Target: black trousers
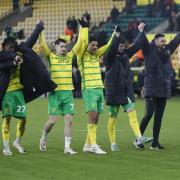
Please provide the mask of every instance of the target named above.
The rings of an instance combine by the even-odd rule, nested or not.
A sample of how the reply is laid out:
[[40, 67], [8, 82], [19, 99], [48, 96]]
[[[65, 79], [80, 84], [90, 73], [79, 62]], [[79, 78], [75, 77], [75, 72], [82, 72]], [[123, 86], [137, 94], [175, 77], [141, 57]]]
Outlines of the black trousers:
[[140, 130], [142, 134], [144, 133], [147, 126], [153, 115], [154, 115], [153, 133], [153, 141], [154, 143], [158, 143], [159, 136], [160, 132], [161, 124], [166, 104], [166, 98], [157, 98], [147, 97], [146, 100], [146, 105], [145, 114], [141, 122], [140, 126]]

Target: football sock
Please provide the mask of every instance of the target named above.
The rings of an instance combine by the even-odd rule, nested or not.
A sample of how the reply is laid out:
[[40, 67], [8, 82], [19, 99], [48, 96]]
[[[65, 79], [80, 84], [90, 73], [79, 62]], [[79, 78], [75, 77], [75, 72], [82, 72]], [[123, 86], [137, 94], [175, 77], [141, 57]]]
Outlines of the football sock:
[[26, 121], [24, 120], [18, 120], [16, 132], [16, 142], [19, 143], [20, 143], [20, 140], [23, 135], [24, 134]]
[[132, 128], [134, 133], [136, 137], [141, 137], [141, 133], [139, 127], [139, 123], [138, 123], [136, 111], [135, 110], [133, 111], [128, 113], [129, 119], [129, 120], [131, 127]]
[[44, 131], [43, 132], [41, 139], [43, 140], [46, 140], [48, 133]]
[[90, 137], [88, 133], [87, 134], [87, 135], [85, 143], [87, 145], [91, 145]]
[[69, 149], [70, 147], [72, 137], [65, 137], [65, 149]]
[[96, 145], [97, 144], [96, 140], [96, 136], [97, 126], [96, 124], [88, 124], [88, 132], [90, 139], [91, 145]]
[[[3, 120], [2, 127], [2, 134], [3, 142], [6, 142], [9, 144], [9, 135], [10, 137], [9, 132], [10, 124], [10, 120], [5, 117]], [[7, 143], [3, 144], [5, 145]]]
[[108, 131], [109, 137], [111, 144], [116, 144], [115, 137], [115, 126], [116, 118], [110, 117], [109, 116], [108, 125]]

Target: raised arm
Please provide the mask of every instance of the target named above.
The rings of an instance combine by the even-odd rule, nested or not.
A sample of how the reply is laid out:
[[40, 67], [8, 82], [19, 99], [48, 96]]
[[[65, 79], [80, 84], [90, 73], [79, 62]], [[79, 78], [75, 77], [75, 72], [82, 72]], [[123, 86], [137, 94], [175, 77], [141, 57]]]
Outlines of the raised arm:
[[43, 22], [39, 20], [36, 25], [33, 31], [30, 36], [25, 43], [30, 47], [32, 48], [36, 42], [38, 38], [40, 33], [41, 33], [44, 28], [44, 26]]
[[120, 42], [121, 38], [120, 35], [120, 31], [121, 31], [119, 26], [116, 26], [114, 31], [115, 35], [114, 36], [111, 44], [109, 48], [106, 52], [104, 57], [104, 61], [106, 65], [112, 63], [114, 60], [116, 56], [117, 52]]
[[82, 57], [86, 51], [88, 46], [88, 42], [89, 36], [88, 37], [89, 29], [90, 28], [83, 28], [82, 36], [81, 43], [82, 43], [80, 51], [78, 51], [77, 55], [78, 57]]
[[43, 30], [40, 34], [39, 39], [39, 43], [40, 47], [43, 51], [43, 52], [47, 58], [48, 57], [49, 57], [51, 51], [50, 50], [46, 41]]
[[113, 33], [110, 39], [107, 44], [101, 47], [97, 50], [97, 54], [99, 57], [103, 56], [110, 46], [112, 42], [114, 35], [114, 33]]
[[180, 34], [179, 32], [171, 42], [170, 40], [170, 42], [167, 46], [170, 50], [171, 54], [174, 52], [180, 43]]
[[149, 54], [150, 44], [146, 36], [145, 32], [142, 33], [144, 33], [143, 36], [143, 40], [141, 49], [143, 53], [144, 54], [148, 54], [148, 52]]
[[139, 50], [141, 49], [143, 43], [144, 37], [144, 31], [143, 33], [145, 25], [144, 23], [140, 23], [140, 25], [138, 27], [139, 32], [134, 43], [133, 44], [133, 45], [126, 49], [128, 54], [130, 58]]
[[77, 42], [74, 46], [72, 50], [73, 50], [73, 53], [79, 57], [82, 57], [86, 50], [88, 45], [88, 30], [89, 32], [88, 24], [87, 20], [84, 18], [80, 18], [82, 19], [78, 19], [79, 25], [82, 27], [79, 30], [79, 34]]

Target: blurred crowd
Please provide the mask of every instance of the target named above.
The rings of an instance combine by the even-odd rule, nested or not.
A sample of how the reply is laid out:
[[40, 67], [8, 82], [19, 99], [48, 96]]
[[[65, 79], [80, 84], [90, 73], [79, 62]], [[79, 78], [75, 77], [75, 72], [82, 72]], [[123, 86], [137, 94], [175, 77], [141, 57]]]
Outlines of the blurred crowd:
[[166, 29], [169, 31], [179, 31], [180, 29], [180, 13], [178, 13], [178, 9], [177, 5], [174, 0], [155, 0], [152, 4], [149, 0], [149, 4], [147, 6], [147, 16], [150, 17], [163, 17], [168, 18], [169, 24], [168, 28]]
[[[171, 31], [175, 30], [179, 31], [180, 25], [180, 15], [178, 12], [177, 6], [174, 2], [174, 0], [155, 0], [152, 4], [150, 0], [147, 6], [147, 17], [165, 17], [169, 19], [169, 25], [168, 30]], [[72, 17], [68, 17], [66, 22], [66, 26], [64, 30], [64, 34], [69, 37], [68, 41], [70, 42], [68, 46], [69, 50], [75, 43], [77, 39], [78, 25], [77, 17], [73, 16]], [[123, 35], [127, 41], [127, 45], [133, 43], [138, 33], [138, 29], [137, 28], [140, 22], [135, 18], [133, 20], [129, 21], [127, 30], [125, 30]], [[129, 13], [133, 13], [133, 11], [136, 6], [136, 0], [126, 0], [126, 5], [123, 12], [119, 12], [119, 10], [114, 6], [111, 11], [109, 19], [110, 19], [114, 22], [116, 21], [117, 17], [121, 15], [121, 13]], [[82, 97], [81, 90], [81, 78], [79, 70], [77, 65], [76, 58], [74, 58], [73, 69], [73, 83], [75, 88], [74, 93], [74, 97]], [[139, 95], [142, 90], [144, 78], [144, 72], [143, 68], [142, 70], [137, 72], [132, 70], [132, 79], [135, 79], [134, 84], [134, 89]], [[107, 43], [108, 39], [108, 34], [104, 30], [104, 29], [100, 27], [98, 32], [94, 34], [98, 42], [99, 47], [100, 47]], [[16, 32], [11, 26], [6, 26], [5, 32], [7, 37], [12, 37], [18, 39], [24, 39], [24, 31], [20, 30]], [[136, 67], [144, 67], [144, 57], [141, 51], [136, 54], [135, 61], [131, 61], [131, 66], [136, 68]], [[91, 16], [89, 12], [85, 11], [83, 15], [87, 20], [91, 30], [93, 29], [91, 21]], [[172, 89], [177, 85], [176, 78], [175, 79], [176, 74], [174, 71], [172, 74]], [[19, 0], [13, 0], [13, 8], [18, 10], [19, 6]], [[103, 58], [100, 63], [101, 63], [102, 76], [104, 80], [105, 75], [104, 74], [105, 68], [103, 64]], [[24, 5], [28, 5], [34, 2], [32, 0], [24, 1]], [[180, 71], [179, 76], [180, 78]]]
[[14, 10], [18, 10], [22, 7], [20, 6], [28, 6], [33, 4], [33, 0], [12, 0], [13, 6], [13, 10], [16, 11]]

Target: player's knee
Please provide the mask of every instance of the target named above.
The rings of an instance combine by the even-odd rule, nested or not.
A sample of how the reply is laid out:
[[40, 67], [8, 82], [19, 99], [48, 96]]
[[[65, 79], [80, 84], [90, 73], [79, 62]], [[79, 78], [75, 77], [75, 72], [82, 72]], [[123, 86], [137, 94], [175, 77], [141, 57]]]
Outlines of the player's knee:
[[117, 114], [111, 114], [110, 113], [109, 118], [117, 118]]
[[58, 119], [55, 117], [50, 117], [48, 121], [50, 123], [48, 124], [54, 125], [57, 121]]
[[96, 121], [97, 117], [97, 112], [89, 112], [88, 115], [89, 113], [89, 117], [90, 121]]
[[71, 127], [72, 125], [72, 119], [66, 119], [65, 122], [66, 126]]
[[8, 123], [10, 123], [12, 116], [7, 116], [2, 119]]
[[132, 107], [130, 108], [129, 108], [125, 111], [128, 113], [135, 111], [136, 110]]

